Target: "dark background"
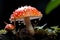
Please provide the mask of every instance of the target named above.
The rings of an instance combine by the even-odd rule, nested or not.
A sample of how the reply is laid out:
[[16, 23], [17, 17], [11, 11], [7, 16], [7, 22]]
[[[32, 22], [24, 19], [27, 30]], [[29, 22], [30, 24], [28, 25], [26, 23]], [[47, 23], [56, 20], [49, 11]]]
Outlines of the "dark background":
[[59, 15], [60, 11], [59, 13], [60, 9], [60, 7], [59, 9], [60, 5], [51, 12], [49, 13], [51, 14], [47, 15], [45, 13], [45, 9], [47, 5], [50, 0], [35, 0], [37, 1], [31, 0], [0, 0], [0, 29], [3, 28], [4, 28], [5, 24], [4, 25], [3, 20], [7, 22], [8, 24], [9, 22], [9, 18], [13, 11], [19, 7], [27, 5], [30, 5], [37, 8], [38, 10], [42, 12], [43, 16], [43, 17], [39, 23], [38, 25], [42, 25], [46, 23], [48, 24], [47, 27], [56, 25], [60, 25], [60, 13]]

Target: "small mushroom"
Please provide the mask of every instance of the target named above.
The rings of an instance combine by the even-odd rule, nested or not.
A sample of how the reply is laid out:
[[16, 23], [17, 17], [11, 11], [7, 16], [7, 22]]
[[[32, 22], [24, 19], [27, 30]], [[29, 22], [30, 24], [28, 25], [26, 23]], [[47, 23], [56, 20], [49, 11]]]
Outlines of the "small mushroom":
[[23, 19], [27, 29], [32, 36], [33, 34], [34, 36], [35, 32], [32, 26], [30, 21], [31, 19], [35, 19], [40, 18], [41, 19], [43, 15], [42, 15], [40, 11], [39, 12], [36, 8], [29, 6], [26, 6], [19, 8], [14, 11], [10, 18], [10, 21], [15, 21], [13, 20], [19, 21], [23, 21]]
[[5, 25], [6, 23], [5, 30], [10, 31], [14, 30], [15, 28], [15, 26], [11, 24], [9, 24], [5, 22], [4, 21]]

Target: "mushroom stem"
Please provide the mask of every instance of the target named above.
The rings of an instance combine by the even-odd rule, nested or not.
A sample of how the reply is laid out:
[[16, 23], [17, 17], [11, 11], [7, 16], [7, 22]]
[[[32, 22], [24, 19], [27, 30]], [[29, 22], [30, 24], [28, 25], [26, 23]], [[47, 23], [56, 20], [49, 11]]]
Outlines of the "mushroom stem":
[[31, 35], [34, 35], [35, 32], [31, 24], [30, 19], [29, 17], [25, 17], [24, 20], [26, 27], [28, 31]]

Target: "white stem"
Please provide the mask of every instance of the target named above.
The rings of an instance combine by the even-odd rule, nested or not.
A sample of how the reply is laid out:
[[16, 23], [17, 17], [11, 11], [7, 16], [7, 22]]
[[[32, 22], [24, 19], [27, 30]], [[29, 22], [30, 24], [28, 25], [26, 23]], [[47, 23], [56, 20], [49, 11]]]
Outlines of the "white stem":
[[25, 17], [24, 20], [26, 27], [28, 31], [31, 35], [34, 35], [35, 32], [31, 24], [30, 19], [29, 17]]

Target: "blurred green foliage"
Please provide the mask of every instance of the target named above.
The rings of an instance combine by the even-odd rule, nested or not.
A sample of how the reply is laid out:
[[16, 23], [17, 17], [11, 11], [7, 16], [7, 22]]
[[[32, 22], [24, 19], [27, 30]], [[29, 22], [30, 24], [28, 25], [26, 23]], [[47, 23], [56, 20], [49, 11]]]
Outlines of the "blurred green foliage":
[[46, 14], [48, 14], [54, 9], [58, 6], [60, 5], [60, 0], [50, 0], [50, 1], [47, 6], [45, 10]]
[[0, 32], [0, 34], [6, 34], [8, 32], [4, 29], [1, 29]]
[[[41, 31], [40, 30], [42, 30], [42, 33], [47, 33], [47, 35], [53, 34], [57, 35], [57, 32], [60, 33], [60, 28], [57, 28], [60, 26], [51, 26], [51, 28], [47, 28], [43, 29], [44, 28], [41, 29], [41, 25], [39, 28], [38, 26], [33, 28], [36, 29], [38, 32], [38, 29], [40, 33]], [[44, 25], [44, 27], [45, 27], [45, 26]], [[43, 32], [44, 31], [46, 32]]]

